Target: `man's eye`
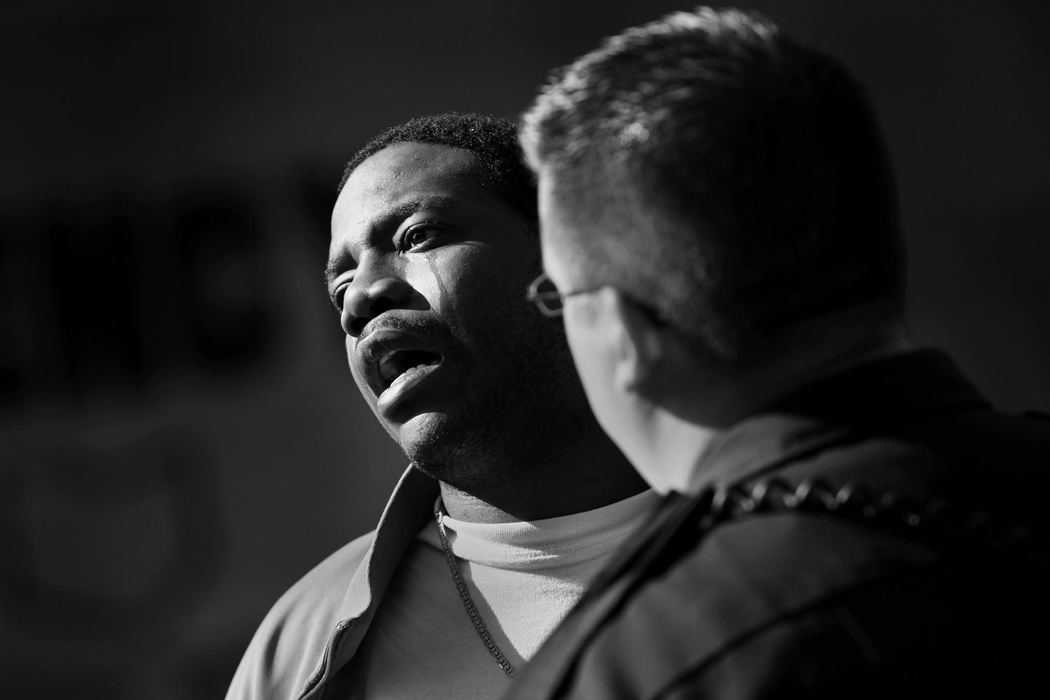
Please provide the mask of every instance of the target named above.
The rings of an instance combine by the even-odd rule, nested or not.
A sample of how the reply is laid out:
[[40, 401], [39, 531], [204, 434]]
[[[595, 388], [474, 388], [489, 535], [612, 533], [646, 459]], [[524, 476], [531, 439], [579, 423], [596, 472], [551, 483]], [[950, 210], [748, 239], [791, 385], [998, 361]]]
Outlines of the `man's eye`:
[[426, 245], [432, 242], [441, 232], [440, 228], [434, 224], [426, 223], [422, 223], [409, 228], [403, 235], [401, 239], [399, 249], [403, 252], [407, 252]]

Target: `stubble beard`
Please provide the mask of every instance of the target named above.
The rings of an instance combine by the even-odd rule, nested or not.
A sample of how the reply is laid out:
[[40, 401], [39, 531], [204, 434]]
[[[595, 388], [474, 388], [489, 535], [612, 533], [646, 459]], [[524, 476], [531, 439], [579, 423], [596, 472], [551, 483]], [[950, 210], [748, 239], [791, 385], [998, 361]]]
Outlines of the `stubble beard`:
[[[432, 419], [412, 443], [401, 446], [418, 469], [458, 490], [480, 497], [520, 487], [522, 480], [542, 474], [542, 468], [578, 429], [581, 407], [590, 414], [560, 327], [541, 321], [519, 330], [517, 342], [504, 340], [488, 349], [488, 357], [502, 359], [492, 375], [499, 378], [469, 392], [456, 413]], [[516, 347], [516, 352], [506, 353], [508, 347]]]

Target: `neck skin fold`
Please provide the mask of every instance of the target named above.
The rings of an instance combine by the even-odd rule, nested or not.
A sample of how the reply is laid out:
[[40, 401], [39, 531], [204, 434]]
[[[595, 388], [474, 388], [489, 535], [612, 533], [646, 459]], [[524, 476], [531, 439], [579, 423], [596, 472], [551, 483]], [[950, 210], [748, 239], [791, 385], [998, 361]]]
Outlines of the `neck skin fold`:
[[478, 497], [456, 488], [444, 482], [439, 482], [442, 501], [446, 512], [455, 519], [470, 522], [494, 523], [503, 522], [515, 522], [520, 520], [496, 506]]

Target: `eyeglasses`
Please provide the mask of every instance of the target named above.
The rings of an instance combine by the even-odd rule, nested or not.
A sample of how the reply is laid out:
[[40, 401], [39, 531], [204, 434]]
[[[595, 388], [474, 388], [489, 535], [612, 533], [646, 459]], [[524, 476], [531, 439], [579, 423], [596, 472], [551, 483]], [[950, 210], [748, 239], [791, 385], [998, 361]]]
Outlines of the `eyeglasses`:
[[542, 273], [527, 287], [526, 300], [534, 303], [542, 314], [549, 317], [557, 317], [562, 315], [564, 308], [564, 301], [567, 297], [591, 293], [600, 290], [602, 286], [565, 292], [560, 292], [546, 273]]

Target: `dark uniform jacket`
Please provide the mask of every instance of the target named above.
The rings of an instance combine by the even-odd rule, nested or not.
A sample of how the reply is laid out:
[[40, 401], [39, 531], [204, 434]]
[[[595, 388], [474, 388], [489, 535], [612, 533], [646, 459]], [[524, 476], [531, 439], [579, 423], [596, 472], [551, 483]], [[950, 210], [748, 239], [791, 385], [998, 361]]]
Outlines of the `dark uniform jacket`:
[[697, 471], [705, 488], [690, 498], [671, 496], [649, 527], [631, 541], [517, 679], [509, 698], [723, 698], [1050, 698], [1050, 586], [1046, 586], [1050, 421], [996, 413], [941, 353], [920, 350], [857, 367], [816, 383], [725, 431], [702, 455]]

